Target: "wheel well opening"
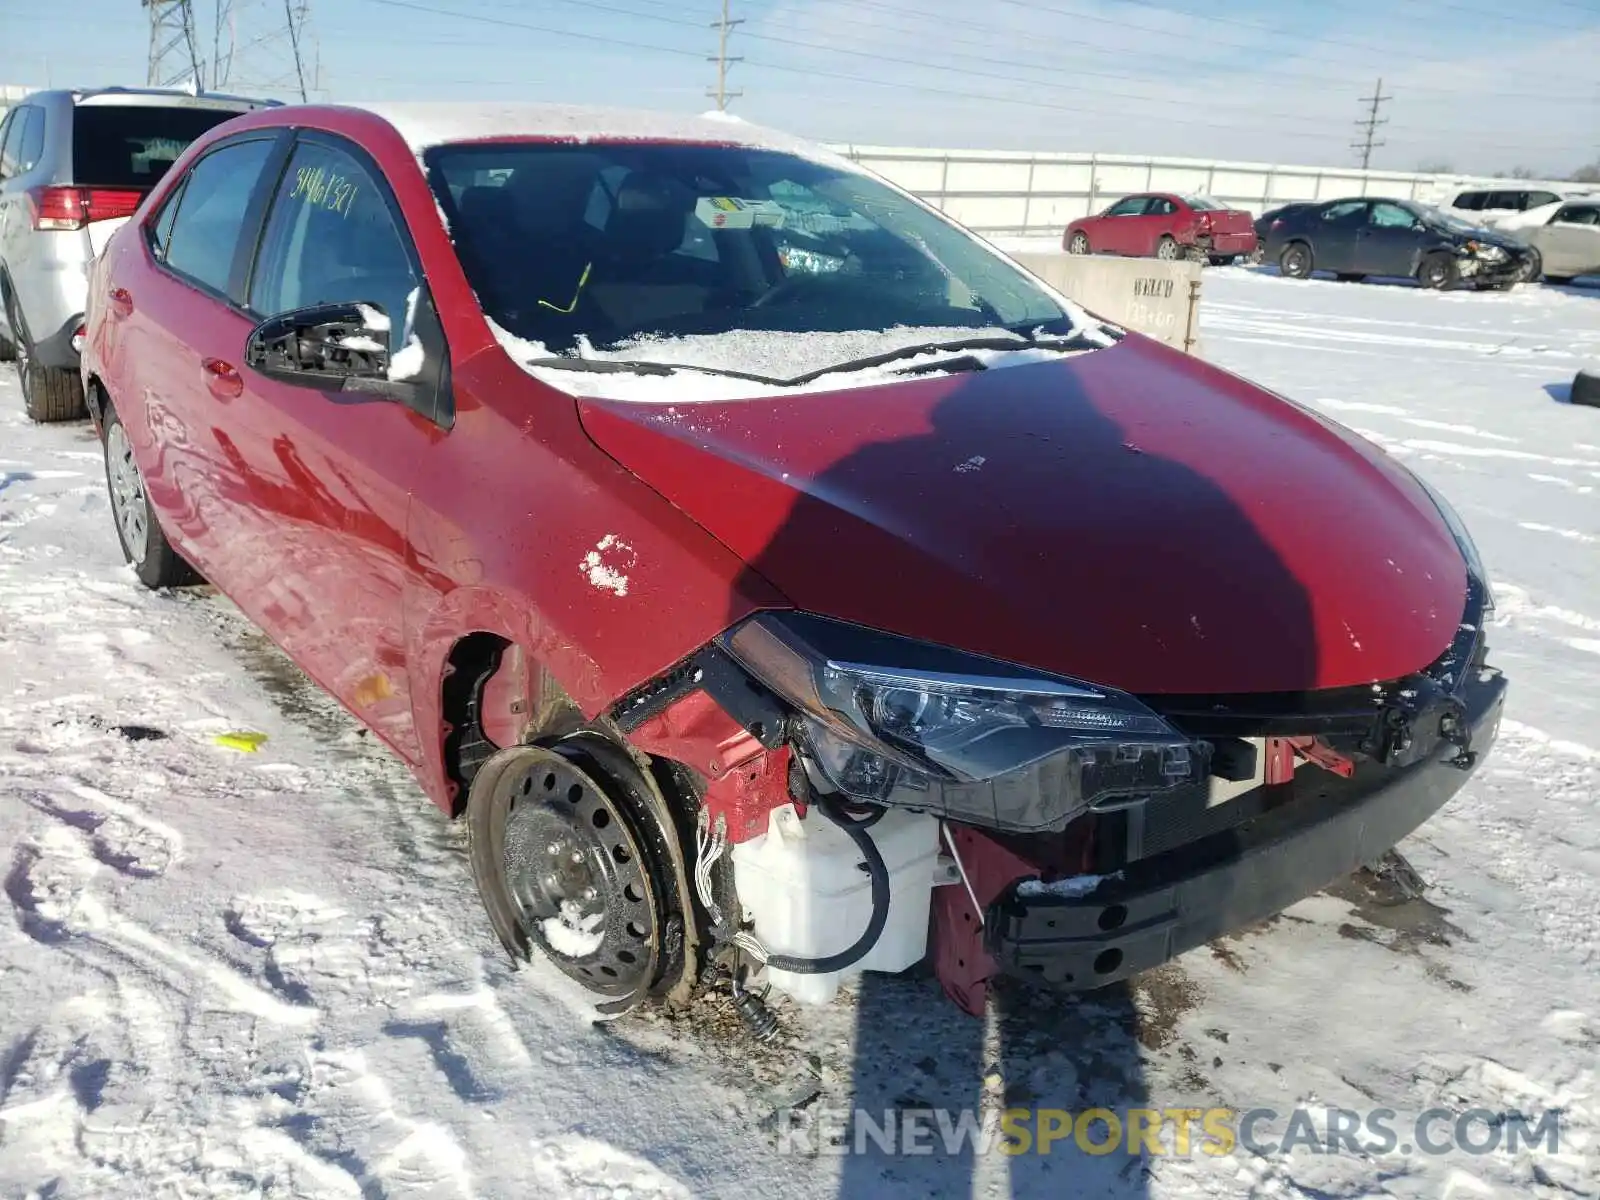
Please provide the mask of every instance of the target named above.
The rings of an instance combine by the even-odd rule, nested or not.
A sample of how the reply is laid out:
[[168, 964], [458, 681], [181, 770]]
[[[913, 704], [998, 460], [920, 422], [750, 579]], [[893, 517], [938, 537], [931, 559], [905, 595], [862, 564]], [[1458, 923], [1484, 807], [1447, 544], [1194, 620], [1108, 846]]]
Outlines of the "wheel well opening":
[[106, 407], [109, 403], [109, 397], [98, 375], [91, 374], [86, 380], [85, 395], [85, 403], [91, 418], [98, 429], [103, 426]]
[[441, 709], [443, 762], [452, 817], [460, 816], [465, 809], [469, 787], [478, 770], [498, 747], [486, 737], [483, 721], [483, 703], [485, 688], [497, 670], [510, 644], [506, 639], [490, 633], [480, 632], [465, 636], [455, 644], [447, 658], [441, 682]]

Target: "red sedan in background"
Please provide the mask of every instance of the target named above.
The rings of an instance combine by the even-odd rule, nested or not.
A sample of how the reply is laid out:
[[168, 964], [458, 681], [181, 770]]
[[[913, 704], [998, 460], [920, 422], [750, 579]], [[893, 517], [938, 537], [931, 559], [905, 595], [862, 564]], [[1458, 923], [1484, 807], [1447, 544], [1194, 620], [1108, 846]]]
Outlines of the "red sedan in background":
[[1063, 236], [1063, 247], [1072, 254], [1106, 253], [1173, 260], [1202, 254], [1215, 265], [1257, 252], [1257, 239], [1249, 212], [1228, 208], [1205, 196], [1146, 193], [1124, 197], [1099, 214], [1073, 220]]

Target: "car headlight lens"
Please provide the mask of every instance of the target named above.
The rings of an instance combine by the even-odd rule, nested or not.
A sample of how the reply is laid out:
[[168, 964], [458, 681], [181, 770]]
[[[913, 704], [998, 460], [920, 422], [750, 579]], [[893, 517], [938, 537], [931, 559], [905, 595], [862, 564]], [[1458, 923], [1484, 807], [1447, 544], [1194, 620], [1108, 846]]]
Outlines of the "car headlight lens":
[[[732, 631], [722, 643], [745, 669], [802, 713], [797, 739], [804, 757], [838, 791], [872, 802], [910, 805], [1011, 828], [1051, 828], [1107, 798], [1159, 792], [1206, 778], [1207, 748], [1186, 738], [1134, 697], [1120, 691], [1038, 672], [988, 658], [800, 613], [759, 615]], [[1020, 789], [1024, 816], [991, 813], [1006, 788]]]
[[1492, 614], [1494, 606], [1493, 596], [1488, 573], [1480, 552], [1470, 532], [1455, 509], [1433, 485], [1413, 471], [1413, 477], [1429, 496], [1450, 530], [1467, 566], [1469, 574], [1482, 587], [1485, 621]]

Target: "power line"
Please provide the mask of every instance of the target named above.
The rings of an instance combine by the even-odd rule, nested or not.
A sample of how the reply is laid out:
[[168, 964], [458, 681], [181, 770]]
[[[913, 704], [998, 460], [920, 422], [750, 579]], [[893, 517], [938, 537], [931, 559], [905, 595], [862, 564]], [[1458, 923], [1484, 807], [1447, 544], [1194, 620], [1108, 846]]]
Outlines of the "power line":
[[729, 92], [726, 87], [727, 72], [731, 64], [743, 60], [738, 57], [730, 57], [727, 52], [729, 36], [734, 27], [745, 22], [741, 19], [730, 19], [730, 0], [722, 0], [720, 20], [711, 25], [718, 33], [718, 51], [716, 56], [709, 60], [716, 63], [716, 83], [714, 89], [707, 93], [716, 103], [718, 112], [726, 111], [728, 99], [740, 96], [743, 92]]
[[[815, 78], [833, 79], [856, 84], [1026, 108], [1031, 110], [1063, 112], [1086, 117], [1098, 117], [1103, 110], [1048, 101], [1037, 97], [1021, 98], [899, 81], [763, 60], [743, 59], [747, 66]], [[696, 51], [535, 24], [407, 0], [368, 0], [376, 4], [491, 25], [676, 56], [705, 59]], [[965, 71], [965, 75], [1025, 84], [1030, 87], [1083, 92], [1095, 98], [1120, 98], [1192, 112], [1194, 106], [1186, 101], [1161, 99], [1143, 94], [1021, 80], [1014, 73]], [[742, 37], [826, 52], [869, 58], [876, 62], [891, 62], [928, 70], [927, 62], [793, 39], [745, 32]], [[1211, 129], [1259, 129], [1260, 122], [1239, 123], [1211, 118], [1155, 115], [1122, 108], [1124, 114], [1168, 125], [1201, 126]], [[577, 3], [588, 12], [601, 11], [696, 29], [705, 28], [694, 21], [662, 16], [592, 0], [560, 0]], [[1279, 122], [1275, 127], [1327, 142], [1340, 135], [1320, 122]], [[1486, 149], [1492, 146], [1480, 139], [1478, 144]], [[1527, 145], [1519, 141], [1516, 149]]]
[[[1155, 59], [1168, 65], [1173, 60], [1168, 53], [1143, 54], [1122, 50], [1108, 50], [1079, 38], [1071, 42], [1045, 37], [1036, 30], [1030, 30], [1026, 45], [1033, 50], [1058, 50], [1091, 51], [1103, 59]], [[1327, 37], [1305, 37], [1253, 22], [1229, 18], [1214, 18], [1185, 10], [1167, 10], [1191, 16], [1198, 21], [1218, 21], [1259, 30], [1285, 38], [1293, 38], [1295, 45], [1330, 45], [1393, 54], [1395, 45], [1386, 46]], [[1075, 21], [1112, 27], [1120, 32], [1132, 29], [1159, 35], [1164, 31], [1151, 26], [1131, 26], [1125, 21], [1048, 6], [1038, 6], [1031, 0], [998, 0], [998, 3], [1010, 3]], [[969, 38], [950, 38], [949, 29], [974, 29], [992, 35], [994, 25], [941, 17], [939, 21], [939, 40], [940, 44], [978, 46], [987, 50], [1014, 51], [1014, 42], [975, 42]], [[1320, 82], [1336, 86], [1347, 85], [1351, 82], [1349, 75], [1329, 75], [1250, 62], [1250, 75], [1275, 75], [1301, 83]], [[873, 11], [904, 19], [924, 29], [930, 16], [922, 11], [876, 0], [850, 0], [853, 10]], [[1580, 96], [1524, 91], [1496, 91], [1496, 96], [1508, 99], [1534, 99], [1542, 101], [1588, 102], [1595, 98], [1592, 93]], [[1201, 42], [1239, 50], [1261, 50], [1259, 43], [1245, 42], [1203, 34], [1185, 34], [1186, 43]], [[1406, 94], [1416, 92], [1451, 98], [1482, 95], [1482, 88], [1433, 88], [1429, 86], [1407, 86]], [[1054, 74], [1094, 75], [1106, 78], [1145, 78], [1140, 76], [1063, 64], [1053, 69]], [[829, 27], [848, 24], [882, 32], [887, 28], [877, 22], [828, 14]], [[1435, 59], [1408, 53], [1405, 60], [1412, 66], [1457, 66], [1446, 59]], [[1348, 66], [1338, 59], [1317, 57], [1296, 48], [1293, 55], [1296, 61], [1325, 62], [1331, 66]], [[811, 14], [785, 10], [780, 15], [786, 20], [810, 18]], [[1207, 59], [1186, 59], [1190, 66], [1217, 67]], [[661, 6], [662, 0], [641, 0]], [[751, 38], [763, 37], [759, 34], [746, 34]], [[678, 6], [673, 3], [668, 7], [677, 10]], [[1123, 3], [1133, 3], [1137, 0], [1123, 0]]]
[[1364, 139], [1352, 144], [1352, 148], [1361, 152], [1361, 166], [1363, 170], [1368, 169], [1373, 149], [1384, 146], [1384, 142], [1374, 140], [1378, 127], [1388, 123], [1388, 118], [1380, 119], [1378, 115], [1382, 104], [1394, 97], [1382, 94], [1382, 80], [1380, 76], [1371, 97], [1362, 97], [1362, 102], [1370, 105], [1368, 115], [1356, 124], [1359, 131], [1364, 127]]

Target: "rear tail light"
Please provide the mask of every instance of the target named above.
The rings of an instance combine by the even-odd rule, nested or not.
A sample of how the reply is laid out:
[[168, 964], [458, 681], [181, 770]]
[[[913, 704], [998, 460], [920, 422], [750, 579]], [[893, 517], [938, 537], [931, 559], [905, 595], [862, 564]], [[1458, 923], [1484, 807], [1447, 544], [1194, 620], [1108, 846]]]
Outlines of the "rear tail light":
[[117, 189], [89, 189], [86, 193], [86, 206], [89, 222], [129, 217], [137, 210], [143, 198], [143, 193], [137, 190]]
[[33, 189], [28, 192], [33, 228], [37, 230], [56, 231], [78, 230], [95, 221], [131, 216], [139, 206], [143, 193], [137, 190], [119, 189], [88, 189], [58, 186]]
[[29, 191], [28, 196], [32, 217], [32, 225], [35, 230], [74, 230], [83, 228], [87, 222], [83, 194], [79, 189], [68, 187], [44, 187]]

